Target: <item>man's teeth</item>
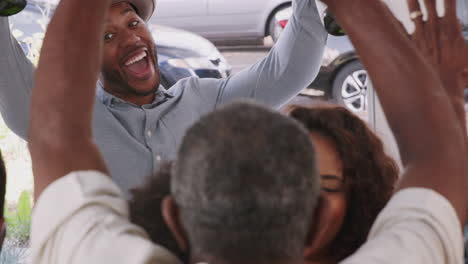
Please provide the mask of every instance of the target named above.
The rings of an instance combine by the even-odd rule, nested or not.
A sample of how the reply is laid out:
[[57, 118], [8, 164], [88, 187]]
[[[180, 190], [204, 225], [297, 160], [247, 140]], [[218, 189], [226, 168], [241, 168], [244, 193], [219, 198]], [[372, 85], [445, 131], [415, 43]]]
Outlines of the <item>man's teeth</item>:
[[128, 60], [125, 64], [127, 66], [128, 66], [137, 62], [141, 60], [147, 56], [146, 52], [142, 52], [142, 53]]

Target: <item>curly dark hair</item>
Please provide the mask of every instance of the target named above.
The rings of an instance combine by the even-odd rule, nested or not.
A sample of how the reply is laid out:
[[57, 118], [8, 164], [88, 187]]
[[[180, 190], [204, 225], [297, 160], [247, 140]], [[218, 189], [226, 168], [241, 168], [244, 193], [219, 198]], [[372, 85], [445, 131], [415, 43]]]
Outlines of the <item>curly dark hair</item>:
[[293, 106], [288, 109], [289, 115], [300, 122], [311, 132], [317, 133], [331, 140], [335, 146], [343, 163], [343, 172], [347, 189], [346, 195], [348, 200], [348, 205], [343, 225], [328, 249], [328, 255], [336, 261], [340, 261], [354, 253], [366, 240], [371, 227], [377, 216], [384, 207], [393, 193], [395, 184], [398, 178], [399, 170], [396, 162], [385, 153], [383, 143], [367, 126], [362, 120], [343, 107], [332, 105], [321, 105], [312, 107]]
[[130, 191], [132, 197], [129, 201], [130, 217], [131, 222], [141, 227], [146, 231], [153, 242], [164, 247], [174, 254], [185, 263], [187, 263], [188, 257], [186, 253], [181, 250], [172, 233], [164, 221], [161, 209], [162, 207], [162, 202], [165, 197], [171, 194], [171, 171], [172, 163], [168, 162], [163, 164], [155, 174], [147, 178], [144, 184]]

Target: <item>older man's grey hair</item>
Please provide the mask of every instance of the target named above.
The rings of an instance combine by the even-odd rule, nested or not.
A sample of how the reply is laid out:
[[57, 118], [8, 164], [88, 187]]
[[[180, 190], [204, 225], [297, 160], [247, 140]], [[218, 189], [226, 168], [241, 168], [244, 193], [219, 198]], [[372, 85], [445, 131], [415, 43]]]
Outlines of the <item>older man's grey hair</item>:
[[183, 226], [187, 233], [192, 254], [210, 256], [230, 261], [246, 263], [251, 262], [259, 263], [302, 258], [305, 244], [318, 197], [319, 185], [313, 147], [307, 131], [297, 122], [283, 115], [249, 102], [238, 102], [227, 106], [202, 118], [187, 131], [179, 150], [172, 180], [172, 193], [179, 208]]

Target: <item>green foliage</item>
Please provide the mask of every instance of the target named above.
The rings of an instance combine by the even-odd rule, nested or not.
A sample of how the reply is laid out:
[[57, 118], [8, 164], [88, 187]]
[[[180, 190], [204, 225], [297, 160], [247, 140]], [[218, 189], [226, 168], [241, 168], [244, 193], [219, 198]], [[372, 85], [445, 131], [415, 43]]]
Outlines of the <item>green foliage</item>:
[[7, 237], [15, 241], [20, 245], [24, 245], [28, 243], [29, 239], [30, 228], [31, 222], [31, 213], [32, 209], [31, 204], [31, 196], [27, 191], [23, 191], [18, 199], [17, 206], [16, 210], [10, 210], [7, 208], [5, 208], [5, 218], [7, 225]]

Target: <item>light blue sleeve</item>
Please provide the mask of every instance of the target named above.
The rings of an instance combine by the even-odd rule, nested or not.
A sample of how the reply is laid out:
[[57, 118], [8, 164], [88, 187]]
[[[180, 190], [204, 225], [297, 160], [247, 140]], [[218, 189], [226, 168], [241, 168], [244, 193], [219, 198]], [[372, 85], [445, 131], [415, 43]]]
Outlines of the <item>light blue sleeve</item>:
[[10, 129], [23, 139], [27, 139], [27, 131], [29, 123], [29, 116], [31, 95], [34, 72], [34, 67], [31, 62], [27, 59], [15, 38], [11, 34], [8, 19], [4, 17], [0, 17], [0, 110], [2, 117]]
[[314, 0], [294, 0], [293, 5], [293, 15], [278, 41], [267, 56], [255, 64], [224, 80], [200, 79], [200, 93], [214, 104], [215, 108], [220, 105], [236, 99], [250, 98], [274, 108], [279, 108], [311, 83], [315, 78], [319, 71], [326, 42], [327, 34], [321, 22]]

